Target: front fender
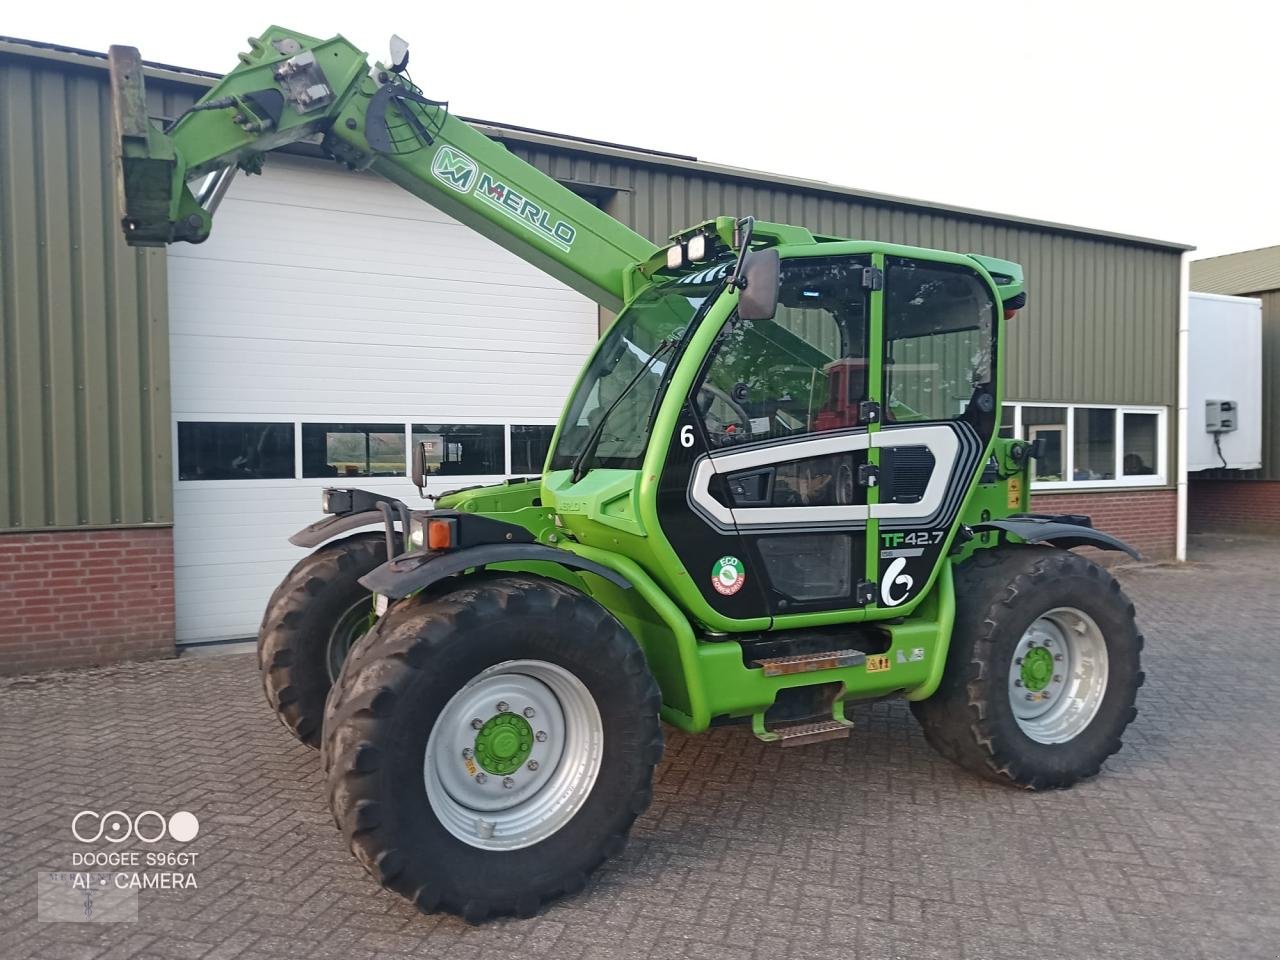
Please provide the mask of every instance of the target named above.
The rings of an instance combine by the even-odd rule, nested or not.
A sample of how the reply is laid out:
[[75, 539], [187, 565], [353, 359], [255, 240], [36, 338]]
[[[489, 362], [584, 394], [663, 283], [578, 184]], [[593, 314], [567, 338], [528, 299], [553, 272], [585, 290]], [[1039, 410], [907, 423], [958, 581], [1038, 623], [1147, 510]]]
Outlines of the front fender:
[[327, 516], [305, 527], [289, 537], [289, 542], [300, 547], [313, 548], [339, 535], [358, 528], [374, 525], [383, 526], [385, 517], [377, 509], [349, 514]]
[[631, 583], [613, 569], [565, 550], [533, 543], [488, 543], [445, 552], [403, 554], [380, 566], [360, 579], [360, 583], [375, 593], [393, 599], [400, 599], [427, 587], [443, 579], [469, 570], [499, 563], [526, 561], [543, 561], [557, 564], [568, 569], [588, 572], [605, 579], [623, 589], [631, 589]]
[[1000, 520], [992, 520], [973, 525], [971, 529], [977, 532], [996, 530], [1013, 534], [1027, 543], [1045, 542], [1067, 549], [1077, 546], [1089, 546], [1105, 550], [1124, 551], [1136, 560], [1141, 560], [1142, 556], [1135, 548], [1112, 536], [1083, 525], [1065, 522], [1049, 517], [1011, 517]]

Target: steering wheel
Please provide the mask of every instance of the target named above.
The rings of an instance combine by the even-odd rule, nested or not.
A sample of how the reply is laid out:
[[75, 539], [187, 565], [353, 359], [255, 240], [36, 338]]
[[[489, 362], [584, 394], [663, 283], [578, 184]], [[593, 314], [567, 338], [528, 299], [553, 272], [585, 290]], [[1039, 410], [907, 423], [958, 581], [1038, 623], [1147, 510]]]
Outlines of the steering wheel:
[[[699, 389], [697, 405], [710, 435], [715, 436], [707, 420], [713, 403], [719, 401], [729, 408], [736, 420], [722, 423], [722, 429], [718, 431], [722, 443], [728, 442], [728, 437], [751, 436], [751, 414], [732, 395], [711, 383], [704, 382]], [[726, 428], [735, 422], [739, 425], [739, 429], [731, 432]]]

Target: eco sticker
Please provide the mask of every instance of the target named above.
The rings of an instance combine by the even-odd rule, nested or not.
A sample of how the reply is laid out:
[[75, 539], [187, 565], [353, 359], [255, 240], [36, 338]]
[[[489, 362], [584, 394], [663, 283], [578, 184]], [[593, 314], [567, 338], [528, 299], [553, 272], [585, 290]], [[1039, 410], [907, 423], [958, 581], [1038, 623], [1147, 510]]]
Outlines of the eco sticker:
[[734, 595], [741, 589], [745, 582], [745, 569], [741, 561], [733, 556], [724, 556], [714, 563], [711, 580], [713, 588], [720, 594], [726, 596]]
[[886, 655], [873, 655], [866, 658], [866, 668], [867, 672], [884, 672], [891, 668], [892, 662], [890, 658]]

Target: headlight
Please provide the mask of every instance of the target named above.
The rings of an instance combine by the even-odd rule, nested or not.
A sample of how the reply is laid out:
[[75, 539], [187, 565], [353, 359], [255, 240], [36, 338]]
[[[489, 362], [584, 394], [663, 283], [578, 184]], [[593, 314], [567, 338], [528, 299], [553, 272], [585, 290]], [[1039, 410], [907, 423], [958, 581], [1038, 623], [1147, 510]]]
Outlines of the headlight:
[[416, 518], [411, 520], [410, 525], [410, 531], [408, 539], [408, 546], [411, 548], [421, 548], [425, 542], [424, 521]]

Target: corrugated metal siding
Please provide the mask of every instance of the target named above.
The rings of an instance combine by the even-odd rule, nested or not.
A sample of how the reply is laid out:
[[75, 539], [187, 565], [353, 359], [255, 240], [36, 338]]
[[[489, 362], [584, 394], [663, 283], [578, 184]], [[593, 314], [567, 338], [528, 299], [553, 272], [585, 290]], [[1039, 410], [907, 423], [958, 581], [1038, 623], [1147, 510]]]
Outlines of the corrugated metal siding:
[[1280, 481], [1280, 289], [1251, 295], [1262, 300], [1263, 439], [1262, 460], [1262, 469], [1251, 473], [1252, 478]]
[[[114, 216], [110, 161], [110, 116], [105, 72], [0, 57], [0, 399], [0, 530], [163, 523], [171, 521], [168, 344], [164, 251], [131, 251], [121, 240]], [[190, 95], [155, 85], [153, 109], [163, 113], [190, 99]]]
[[688, 225], [720, 214], [753, 215], [766, 220], [801, 224], [818, 233], [981, 253], [1015, 260], [1025, 267], [1031, 297], [1029, 307], [1011, 324], [1006, 356], [1007, 396], [1022, 400], [1175, 405], [1179, 255], [1174, 251], [899, 206], [861, 201], [794, 188], [700, 176], [688, 171], [658, 169], [605, 158], [512, 142], [510, 149], [546, 173], [566, 181], [614, 188], [619, 191], [604, 208], [655, 242]]
[[1194, 261], [1190, 264], [1190, 284], [1191, 290], [1240, 296], [1244, 291], [1268, 290], [1280, 288], [1280, 246], [1273, 246]]

